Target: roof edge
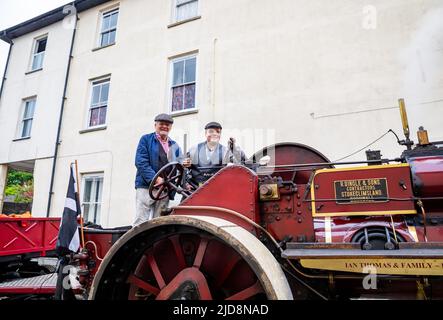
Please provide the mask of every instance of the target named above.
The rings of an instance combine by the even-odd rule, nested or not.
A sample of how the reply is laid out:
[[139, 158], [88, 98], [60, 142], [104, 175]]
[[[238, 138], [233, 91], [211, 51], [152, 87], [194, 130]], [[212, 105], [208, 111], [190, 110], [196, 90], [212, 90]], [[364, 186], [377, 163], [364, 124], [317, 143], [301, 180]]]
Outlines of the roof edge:
[[67, 5], [74, 5], [78, 12], [76, 13], [81, 12], [106, 2], [108, 2], [111, 0], [76, 0], [67, 3], [64, 5], [47, 12], [28, 20], [16, 25], [0, 31], [0, 39], [10, 44], [12, 40], [26, 34], [45, 27], [52, 24], [57, 22], [63, 20], [68, 14], [63, 13], [63, 8]]

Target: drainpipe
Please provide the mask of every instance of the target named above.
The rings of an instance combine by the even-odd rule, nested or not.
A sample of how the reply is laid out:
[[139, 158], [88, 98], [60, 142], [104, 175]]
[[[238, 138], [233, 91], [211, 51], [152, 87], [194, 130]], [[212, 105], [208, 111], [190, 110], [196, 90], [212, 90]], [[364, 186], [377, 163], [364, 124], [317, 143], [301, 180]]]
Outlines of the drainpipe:
[[[55, 174], [56, 165], [59, 146], [61, 142], [60, 137], [62, 122], [63, 115], [66, 98], [66, 94], [71, 63], [73, 57], [72, 55], [77, 25], [77, 21], [79, 20], [77, 13], [76, 14], [75, 24], [72, 35], [70, 50], [68, 58], [68, 63], [66, 73], [63, 93], [60, 110], [55, 147], [53, 159], [53, 163], [51, 176], [49, 193], [48, 200], [46, 217], [49, 217], [51, 206], [52, 199]], [[74, 6], [74, 1], [71, 5]]]
[[3, 33], [3, 37], [7, 39], [7, 41], [6, 42], [10, 44], [9, 49], [7, 57], [6, 63], [2, 80], [2, 83], [0, 89], [0, 100], [2, 95], [4, 84], [6, 79], [6, 75], [9, 63], [11, 53], [13, 44], [13, 42], [7, 35], [5, 30]]

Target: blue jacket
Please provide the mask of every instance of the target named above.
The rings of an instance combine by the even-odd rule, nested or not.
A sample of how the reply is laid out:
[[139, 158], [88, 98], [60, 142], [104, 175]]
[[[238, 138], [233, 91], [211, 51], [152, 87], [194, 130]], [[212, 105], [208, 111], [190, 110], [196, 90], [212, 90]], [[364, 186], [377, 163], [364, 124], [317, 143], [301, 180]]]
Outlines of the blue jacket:
[[[143, 135], [140, 140], [136, 151], [135, 164], [137, 170], [135, 182], [135, 188], [148, 188], [154, 176], [162, 168], [159, 168], [159, 148], [160, 144], [154, 131], [154, 133]], [[176, 142], [169, 138], [170, 156], [169, 162], [177, 161], [182, 155], [181, 149]]]

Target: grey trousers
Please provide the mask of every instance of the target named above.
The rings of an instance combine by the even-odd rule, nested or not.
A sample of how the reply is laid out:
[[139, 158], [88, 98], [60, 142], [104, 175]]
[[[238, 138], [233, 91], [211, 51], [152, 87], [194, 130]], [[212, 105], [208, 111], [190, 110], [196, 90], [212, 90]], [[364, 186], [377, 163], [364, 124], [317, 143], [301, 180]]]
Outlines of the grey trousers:
[[134, 223], [133, 221], [133, 226], [135, 226], [152, 219], [160, 216], [161, 211], [167, 208], [169, 203], [169, 197], [158, 201], [153, 200], [149, 195], [148, 189], [140, 188], [136, 188], [136, 217]]

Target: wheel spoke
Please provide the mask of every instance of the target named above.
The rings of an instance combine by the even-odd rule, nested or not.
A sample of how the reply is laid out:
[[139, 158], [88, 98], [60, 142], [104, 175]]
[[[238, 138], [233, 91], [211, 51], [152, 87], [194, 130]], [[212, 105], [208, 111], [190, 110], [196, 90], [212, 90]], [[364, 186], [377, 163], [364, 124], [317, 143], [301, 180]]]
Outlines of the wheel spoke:
[[179, 235], [176, 235], [169, 238], [174, 248], [175, 253], [180, 270], [186, 268], [186, 264], [181, 245], [179, 239]]
[[168, 173], [167, 178], [170, 179], [170, 177], [178, 170], [173, 169]]
[[148, 264], [149, 264], [152, 271], [159, 287], [161, 290], [164, 286], [165, 288], [165, 282], [158, 267], [157, 263], [152, 253], [149, 253], [147, 256]]
[[194, 261], [193, 266], [197, 268], [200, 268], [205, 253], [207, 248], [208, 240], [209, 239], [205, 238], [202, 237], [200, 241], [199, 247], [196, 254]]
[[218, 278], [216, 282], [216, 286], [218, 287], [221, 286], [231, 273], [234, 268], [236, 265], [240, 260], [240, 256], [236, 254], [230, 259], [232, 260], [228, 261], [223, 270]]
[[162, 177], [165, 181], [168, 175], [166, 172], [166, 169], [165, 171], [161, 171], [159, 175], [161, 177]]
[[263, 292], [263, 290], [259, 281], [257, 279], [257, 282], [253, 285], [229, 297], [224, 300], [244, 300], [248, 299], [261, 292]]
[[154, 184], [154, 187], [157, 188], [158, 188], [164, 185], [165, 183], [165, 181], [162, 182], [157, 184]]
[[139, 278], [133, 274], [131, 274], [128, 278], [127, 282], [136, 286], [157, 296], [160, 291], [159, 289], [155, 287], [143, 280]]
[[147, 259], [146, 255], [143, 255], [138, 264], [134, 272], [134, 275], [137, 277], [142, 277], [144, 269], [148, 268], [147, 267]]
[[158, 190], [156, 194], [158, 197], [161, 197], [162, 193], [165, 188], [166, 184], [165, 186], [164, 182]]
[[169, 181], [173, 181], [181, 176], [181, 174], [180, 173], [170, 178], [169, 177]]

